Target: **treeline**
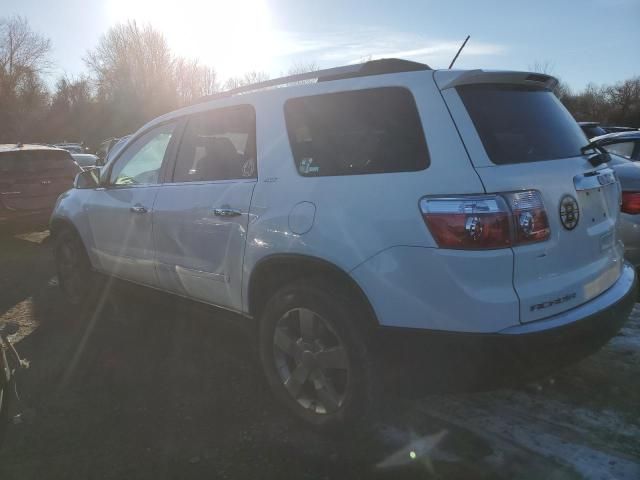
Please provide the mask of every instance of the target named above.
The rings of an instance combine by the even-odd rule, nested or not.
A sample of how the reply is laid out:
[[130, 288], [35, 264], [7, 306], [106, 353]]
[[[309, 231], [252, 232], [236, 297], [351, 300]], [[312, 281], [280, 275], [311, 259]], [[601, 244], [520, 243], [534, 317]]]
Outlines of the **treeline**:
[[75, 78], [66, 76], [59, 78], [52, 89], [47, 87], [46, 79], [52, 67], [49, 57], [52, 42], [31, 29], [26, 19], [22, 17], [0, 18], [0, 143], [82, 141], [94, 148], [104, 139], [131, 133], [152, 118], [190, 103], [203, 96], [252, 82], [267, 79], [267, 75], [261, 72], [250, 72], [240, 77], [230, 78], [221, 84], [214, 68], [203, 65], [196, 60], [173, 55], [163, 35], [149, 26], [141, 26], [135, 22], [116, 25], [105, 34], [95, 48], [88, 51], [84, 59], [88, 73]]
[[598, 121], [605, 125], [640, 128], [640, 77], [635, 77], [612, 85], [602, 85], [588, 84], [582, 92], [574, 94], [566, 87], [560, 89], [559, 98], [578, 121]]
[[[82, 141], [94, 148], [104, 139], [131, 133], [147, 121], [161, 114], [191, 103], [202, 96], [268, 78], [266, 74], [254, 71], [221, 83], [214, 68], [202, 64], [197, 60], [174, 55], [164, 36], [149, 26], [141, 26], [134, 22], [113, 26], [101, 39], [98, 45], [84, 56], [87, 73], [78, 77], [62, 76], [51, 89], [46, 82], [52, 67], [50, 59], [51, 41], [32, 30], [24, 17], [0, 18], [0, 143]], [[622, 126], [640, 126], [640, 76], [611, 86], [589, 85], [584, 91], [574, 94], [564, 85], [556, 93], [578, 120], [594, 120]], [[292, 66], [290, 74], [316, 69], [314, 64]]]

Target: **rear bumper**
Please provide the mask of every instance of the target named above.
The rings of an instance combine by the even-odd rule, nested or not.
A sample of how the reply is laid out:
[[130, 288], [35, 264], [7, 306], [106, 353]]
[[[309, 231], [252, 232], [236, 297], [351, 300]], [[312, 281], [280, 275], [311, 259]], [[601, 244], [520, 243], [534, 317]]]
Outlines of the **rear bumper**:
[[416, 374], [407, 366], [418, 365], [421, 376], [425, 372], [430, 386], [438, 390], [453, 390], [500, 385], [535, 378], [578, 360], [599, 349], [614, 335], [626, 321], [635, 303], [638, 288], [635, 270], [631, 265], [625, 263], [621, 276], [612, 287], [591, 301], [559, 315], [542, 320], [508, 328], [493, 334], [480, 334], [381, 327], [377, 333], [378, 350], [384, 358], [386, 366], [400, 360], [406, 373]]

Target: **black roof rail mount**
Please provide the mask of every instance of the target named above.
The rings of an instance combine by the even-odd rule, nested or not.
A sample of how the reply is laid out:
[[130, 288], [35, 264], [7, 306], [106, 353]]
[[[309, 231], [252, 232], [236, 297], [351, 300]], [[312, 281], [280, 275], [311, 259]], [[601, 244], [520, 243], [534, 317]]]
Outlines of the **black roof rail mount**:
[[338, 67], [292, 75], [256, 83], [243, 86], [226, 91], [203, 97], [194, 103], [200, 103], [220, 98], [225, 98], [238, 94], [252, 92], [269, 88], [289, 85], [311, 80], [315, 80], [318, 82], [331, 81], [352, 78], [385, 74], [417, 71], [432, 70], [428, 65], [416, 62], [401, 59], [391, 58], [368, 61], [363, 63]]

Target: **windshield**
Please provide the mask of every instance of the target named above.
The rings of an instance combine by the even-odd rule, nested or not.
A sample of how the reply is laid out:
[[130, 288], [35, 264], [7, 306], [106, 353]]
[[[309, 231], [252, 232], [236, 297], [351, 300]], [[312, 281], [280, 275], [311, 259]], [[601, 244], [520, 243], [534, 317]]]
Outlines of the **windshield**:
[[551, 91], [508, 85], [470, 85], [456, 88], [476, 129], [489, 158], [495, 164], [523, 163], [572, 157], [582, 155], [580, 150], [587, 142], [585, 136], [571, 115]]

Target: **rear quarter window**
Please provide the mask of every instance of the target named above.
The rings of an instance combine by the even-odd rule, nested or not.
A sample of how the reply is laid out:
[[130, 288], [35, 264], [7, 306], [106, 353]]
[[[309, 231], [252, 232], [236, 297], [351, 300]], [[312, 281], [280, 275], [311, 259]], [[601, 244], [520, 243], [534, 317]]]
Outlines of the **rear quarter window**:
[[301, 176], [333, 176], [418, 171], [429, 167], [429, 157], [422, 126], [413, 96], [407, 89], [395, 87], [380, 88], [335, 93], [290, 99], [285, 104], [285, 116], [290, 143], [297, 171]]
[[458, 92], [481, 140], [489, 159], [496, 164], [524, 163], [573, 157], [581, 155], [581, 149], [588, 141], [571, 115], [551, 91], [523, 86], [482, 84], [457, 87]]

